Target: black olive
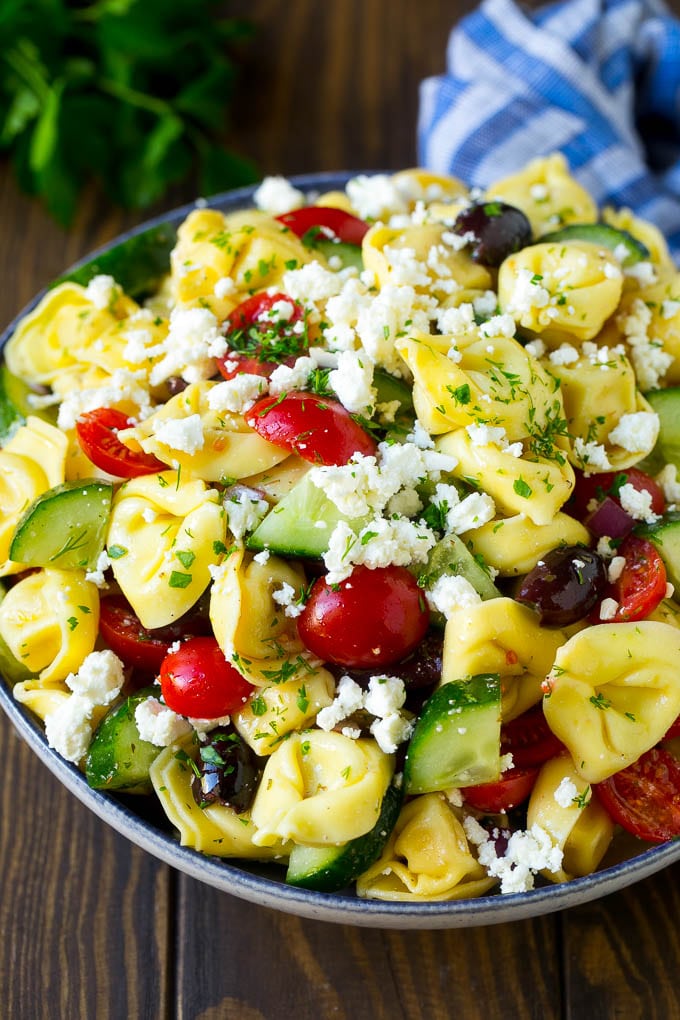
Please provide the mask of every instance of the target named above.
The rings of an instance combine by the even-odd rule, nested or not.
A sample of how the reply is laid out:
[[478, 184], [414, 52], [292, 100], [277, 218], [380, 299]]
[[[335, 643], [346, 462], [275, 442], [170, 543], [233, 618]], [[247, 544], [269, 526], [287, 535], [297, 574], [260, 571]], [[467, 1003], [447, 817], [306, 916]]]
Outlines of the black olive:
[[[425, 636], [419, 645], [404, 659], [385, 668], [382, 672], [401, 679], [407, 691], [433, 687], [441, 680], [442, 664], [443, 633], [431, 630]], [[381, 674], [376, 668], [368, 670], [349, 668], [330, 663], [325, 666], [338, 681], [343, 675], [348, 675], [362, 688], [367, 689], [371, 677]]]
[[527, 217], [520, 209], [500, 201], [486, 201], [472, 204], [459, 213], [453, 226], [453, 232], [469, 240], [470, 252], [473, 259], [483, 265], [497, 267], [510, 255], [530, 244], [532, 237], [531, 225]]
[[195, 775], [192, 781], [192, 792], [196, 803], [203, 807], [217, 803], [230, 806], [239, 814], [251, 807], [264, 766], [264, 760], [255, 753], [233, 728], [229, 727], [209, 734], [208, 742], [201, 746], [198, 764], [199, 775]]
[[594, 551], [581, 546], [564, 546], [551, 551], [523, 578], [515, 596], [517, 600], [534, 608], [539, 615], [542, 624], [559, 627], [569, 625], [586, 617], [604, 594], [607, 582], [607, 572], [602, 558]]

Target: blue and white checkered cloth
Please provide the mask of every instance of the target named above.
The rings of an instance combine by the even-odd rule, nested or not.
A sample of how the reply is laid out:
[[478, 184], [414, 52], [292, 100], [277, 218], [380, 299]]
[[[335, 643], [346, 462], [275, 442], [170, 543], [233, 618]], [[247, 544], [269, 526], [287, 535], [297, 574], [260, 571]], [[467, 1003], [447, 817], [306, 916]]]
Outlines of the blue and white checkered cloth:
[[534, 157], [562, 150], [575, 175], [599, 203], [626, 206], [662, 228], [676, 261], [680, 260], [680, 23], [659, 0], [564, 0], [529, 13], [510, 0], [485, 0], [450, 33], [447, 50], [447, 74], [422, 82], [418, 138], [420, 164], [482, 186], [519, 169]]

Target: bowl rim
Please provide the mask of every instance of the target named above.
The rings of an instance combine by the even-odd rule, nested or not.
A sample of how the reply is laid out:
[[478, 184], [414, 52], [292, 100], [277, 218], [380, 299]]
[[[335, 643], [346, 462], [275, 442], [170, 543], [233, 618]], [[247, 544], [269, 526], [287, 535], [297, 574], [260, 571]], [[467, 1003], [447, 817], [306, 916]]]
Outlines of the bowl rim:
[[[409, 902], [367, 899], [345, 893], [323, 893], [286, 885], [283, 880], [257, 874], [239, 861], [208, 856], [180, 844], [174, 834], [141, 817], [126, 803], [109, 793], [90, 788], [83, 773], [48, 746], [41, 723], [12, 696], [11, 687], [0, 677], [0, 705], [20, 735], [48, 769], [76, 798], [116, 831], [163, 862], [197, 880], [249, 902], [315, 920], [386, 929], [442, 929], [479, 926], [528, 919], [598, 899], [647, 878], [680, 859], [680, 840], [650, 847], [634, 857], [566, 883], [546, 885], [521, 893], [487, 895], [475, 898]], [[191, 211], [205, 207], [231, 211], [251, 205], [257, 184], [220, 193], [207, 199], [200, 198], [138, 224], [78, 260], [66, 273], [72, 272], [131, 237], [164, 224], [176, 227]], [[357, 174], [383, 172], [363, 170], [304, 174], [287, 177], [292, 185], [308, 194], [342, 187]], [[42, 288], [0, 334], [0, 353], [21, 319], [33, 309], [48, 290], [49, 286]]]

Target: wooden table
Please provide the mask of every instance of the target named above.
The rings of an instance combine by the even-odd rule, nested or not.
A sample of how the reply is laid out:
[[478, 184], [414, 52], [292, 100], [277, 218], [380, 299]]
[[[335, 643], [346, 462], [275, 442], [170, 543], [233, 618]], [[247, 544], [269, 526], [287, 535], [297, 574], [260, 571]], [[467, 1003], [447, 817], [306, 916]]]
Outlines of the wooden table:
[[[119, 837], [64, 790], [20, 741], [5, 718], [0, 719], [1, 802], [0, 859], [0, 1015], [18, 1020], [88, 1020], [177, 1017], [194, 1020], [318, 1020], [322, 1018], [486, 1018], [573, 1018], [625, 1020], [680, 1017], [679, 865], [610, 898], [560, 914], [482, 929], [404, 933], [359, 929], [297, 919], [240, 901], [180, 875]], [[259, 45], [250, 52], [235, 119], [234, 144], [257, 161], [263, 173], [291, 173], [348, 168], [398, 168], [413, 164], [418, 80], [443, 68], [446, 36], [455, 18], [471, 6], [468, 0], [339, 0], [335, 2], [258, 0], [236, 4], [260, 24]], [[91, 195], [83, 204], [73, 231], [61, 232], [37, 203], [19, 194], [5, 165], [0, 168], [0, 318], [4, 323], [44, 284], [83, 253], [142, 218], [113, 211]], [[191, 195], [189, 189], [172, 197], [172, 205]]]

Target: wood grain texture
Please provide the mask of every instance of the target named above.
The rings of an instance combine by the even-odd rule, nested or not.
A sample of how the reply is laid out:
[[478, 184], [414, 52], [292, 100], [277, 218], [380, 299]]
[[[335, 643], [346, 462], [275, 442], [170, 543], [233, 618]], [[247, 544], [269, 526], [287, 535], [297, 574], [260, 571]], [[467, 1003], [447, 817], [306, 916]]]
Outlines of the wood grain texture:
[[[567, 913], [511, 925], [446, 932], [382, 932], [297, 919], [234, 899], [172, 872], [119, 837], [77, 803], [43, 768], [1, 717], [0, 862], [0, 1016], [12, 1020], [157, 1020], [278, 1020], [283, 1017], [364, 1020], [478, 1020], [619, 1020], [680, 1018], [676, 976], [679, 966], [677, 866], [627, 891]], [[446, 37], [455, 19], [473, 6], [472, 0], [294, 0], [233, 0], [228, 9], [253, 19], [259, 28], [256, 43], [248, 49], [233, 122], [232, 145], [258, 162], [262, 172], [287, 174], [350, 168], [399, 168], [414, 164], [418, 82], [444, 68]], [[6, 323], [39, 288], [86, 252], [143, 217], [108, 209], [93, 192], [84, 199], [73, 231], [64, 234], [38, 204], [18, 193], [6, 166], [0, 165], [0, 320]], [[191, 197], [186, 188], [166, 197], [165, 209]]]

